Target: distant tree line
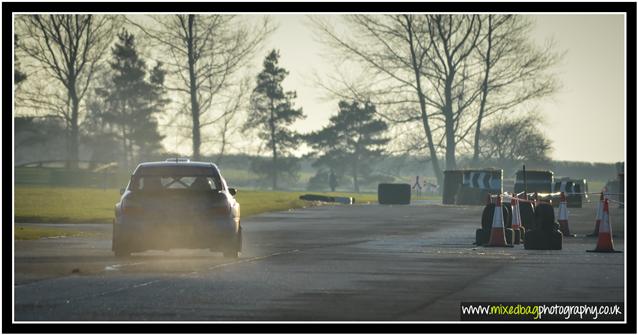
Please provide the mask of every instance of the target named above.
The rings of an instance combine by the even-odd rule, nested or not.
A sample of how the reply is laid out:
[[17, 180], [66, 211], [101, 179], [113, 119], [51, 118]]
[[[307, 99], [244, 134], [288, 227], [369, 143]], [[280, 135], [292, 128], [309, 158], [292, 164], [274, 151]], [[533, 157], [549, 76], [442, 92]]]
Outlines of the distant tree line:
[[[267, 158], [253, 158], [250, 169], [269, 182], [272, 189], [280, 189], [280, 179], [295, 180], [300, 170], [300, 159], [293, 154], [302, 146], [307, 146], [315, 173], [309, 183], [318, 187], [361, 189], [361, 185], [394, 180], [393, 174], [378, 168], [386, 157], [408, 157], [418, 155], [424, 171], [431, 171], [440, 184], [444, 169], [458, 168], [457, 159], [464, 153], [473, 157], [462, 166], [478, 166], [485, 160], [501, 162], [546, 161], [552, 145], [536, 127], [539, 118], [509, 116], [517, 110], [531, 110], [534, 102], [555, 92], [560, 86], [551, 70], [561, 57], [551, 46], [537, 47], [528, 36], [533, 23], [521, 15], [346, 15], [341, 17], [350, 29], [338, 34], [326, 19], [311, 18], [329, 51], [338, 56], [343, 64], [355, 63], [364, 75], [353, 80], [345, 76], [318, 83], [339, 101], [326, 126], [305, 135], [294, 130], [296, 122], [306, 117], [302, 107], [295, 106], [296, 91], [284, 89], [282, 84], [289, 72], [279, 64], [279, 51], [269, 50], [257, 75], [244, 71], [262, 50], [264, 40], [276, 29], [268, 20], [250, 23], [235, 15], [15, 15], [15, 75], [16, 115], [28, 117], [21, 121], [21, 149], [36, 143], [44, 144], [48, 135], [63, 143], [67, 168], [76, 169], [82, 147], [90, 147], [94, 159], [119, 161], [125, 170], [144, 160], [156, 159], [169, 154], [163, 143], [169, 130], [189, 140], [194, 161], [216, 148], [215, 160], [219, 163], [233, 146], [233, 138], [256, 136]], [[36, 131], [36, 125], [43, 125], [56, 132]]]

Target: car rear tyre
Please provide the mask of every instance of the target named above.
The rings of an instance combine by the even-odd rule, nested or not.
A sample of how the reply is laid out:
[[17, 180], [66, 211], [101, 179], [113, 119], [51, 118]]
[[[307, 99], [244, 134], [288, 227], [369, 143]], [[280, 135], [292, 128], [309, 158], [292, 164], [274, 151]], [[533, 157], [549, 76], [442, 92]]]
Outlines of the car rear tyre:
[[228, 249], [223, 251], [223, 254], [225, 258], [239, 258], [238, 254], [241, 250], [243, 241], [242, 240], [242, 231], [241, 226], [240, 226], [237, 234], [233, 242], [228, 248]]

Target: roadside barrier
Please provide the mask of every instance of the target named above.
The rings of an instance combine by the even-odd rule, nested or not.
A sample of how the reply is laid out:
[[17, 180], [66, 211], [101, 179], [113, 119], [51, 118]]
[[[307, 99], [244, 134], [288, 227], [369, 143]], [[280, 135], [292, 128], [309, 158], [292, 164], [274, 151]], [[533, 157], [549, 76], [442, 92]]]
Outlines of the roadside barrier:
[[595, 252], [616, 253], [620, 253], [620, 251], [616, 251], [613, 247], [612, 230], [610, 222], [609, 213], [609, 199], [604, 200], [602, 220], [599, 227], [596, 249], [592, 250], [587, 250], [587, 252]]

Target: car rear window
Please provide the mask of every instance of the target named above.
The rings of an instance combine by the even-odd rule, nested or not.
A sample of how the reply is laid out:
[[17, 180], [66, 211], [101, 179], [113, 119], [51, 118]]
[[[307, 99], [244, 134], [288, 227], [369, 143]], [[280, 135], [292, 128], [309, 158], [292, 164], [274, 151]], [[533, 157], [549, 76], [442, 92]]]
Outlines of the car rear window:
[[132, 180], [131, 187], [131, 191], [149, 191], [153, 192], [175, 190], [207, 191], [222, 190], [222, 186], [218, 179], [210, 176], [168, 175], [144, 175], [140, 176], [134, 176]]

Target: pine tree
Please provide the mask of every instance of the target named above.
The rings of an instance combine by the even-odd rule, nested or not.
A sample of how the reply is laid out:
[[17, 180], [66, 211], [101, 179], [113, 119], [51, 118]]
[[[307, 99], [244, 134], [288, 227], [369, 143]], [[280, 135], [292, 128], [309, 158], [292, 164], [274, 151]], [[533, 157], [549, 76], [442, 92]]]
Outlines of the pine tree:
[[165, 93], [164, 82], [165, 72], [162, 68], [162, 64], [158, 63], [147, 74], [146, 63], [140, 57], [136, 48], [134, 36], [123, 29], [118, 35], [118, 41], [112, 49], [112, 59], [109, 63], [112, 73], [111, 77], [104, 86], [96, 91], [98, 95], [104, 99], [105, 110], [100, 114], [104, 121], [116, 129], [121, 143], [126, 166], [136, 159], [141, 160], [156, 152], [162, 148], [161, 143], [163, 136], [159, 134], [156, 116], [168, 102], [164, 97]]
[[306, 136], [307, 141], [314, 150], [318, 160], [312, 165], [317, 166], [327, 166], [333, 171], [342, 172], [352, 176], [354, 192], [359, 192], [361, 178], [370, 176], [371, 171], [369, 161], [382, 155], [384, 151], [384, 146], [391, 140], [380, 136], [389, 128], [383, 120], [375, 119], [376, 107], [370, 102], [360, 103], [356, 101], [349, 103], [345, 101], [340, 101], [338, 114], [330, 118], [329, 125], [318, 131]]
[[272, 153], [272, 163], [267, 169], [272, 178], [272, 189], [278, 189], [277, 178], [279, 174], [291, 168], [291, 164], [287, 164], [288, 160], [284, 156], [299, 143], [301, 139], [298, 133], [289, 128], [296, 120], [306, 118], [301, 108], [295, 108], [293, 101], [296, 97], [296, 91], [283, 91], [282, 82], [289, 73], [286, 69], [278, 66], [279, 54], [278, 50], [272, 50], [263, 62], [263, 70], [257, 75], [257, 85], [251, 96], [251, 111], [249, 118], [244, 126], [244, 130], [257, 129], [258, 138], [264, 141], [266, 146]]
[[[19, 59], [18, 59], [16, 54], [14, 52], [14, 84], [16, 87], [22, 82], [27, 79], [27, 77], [26, 73], [22, 72], [20, 69], [20, 64]], [[14, 49], [18, 48], [19, 41], [19, 37], [18, 36], [14, 34], [15, 47]]]

